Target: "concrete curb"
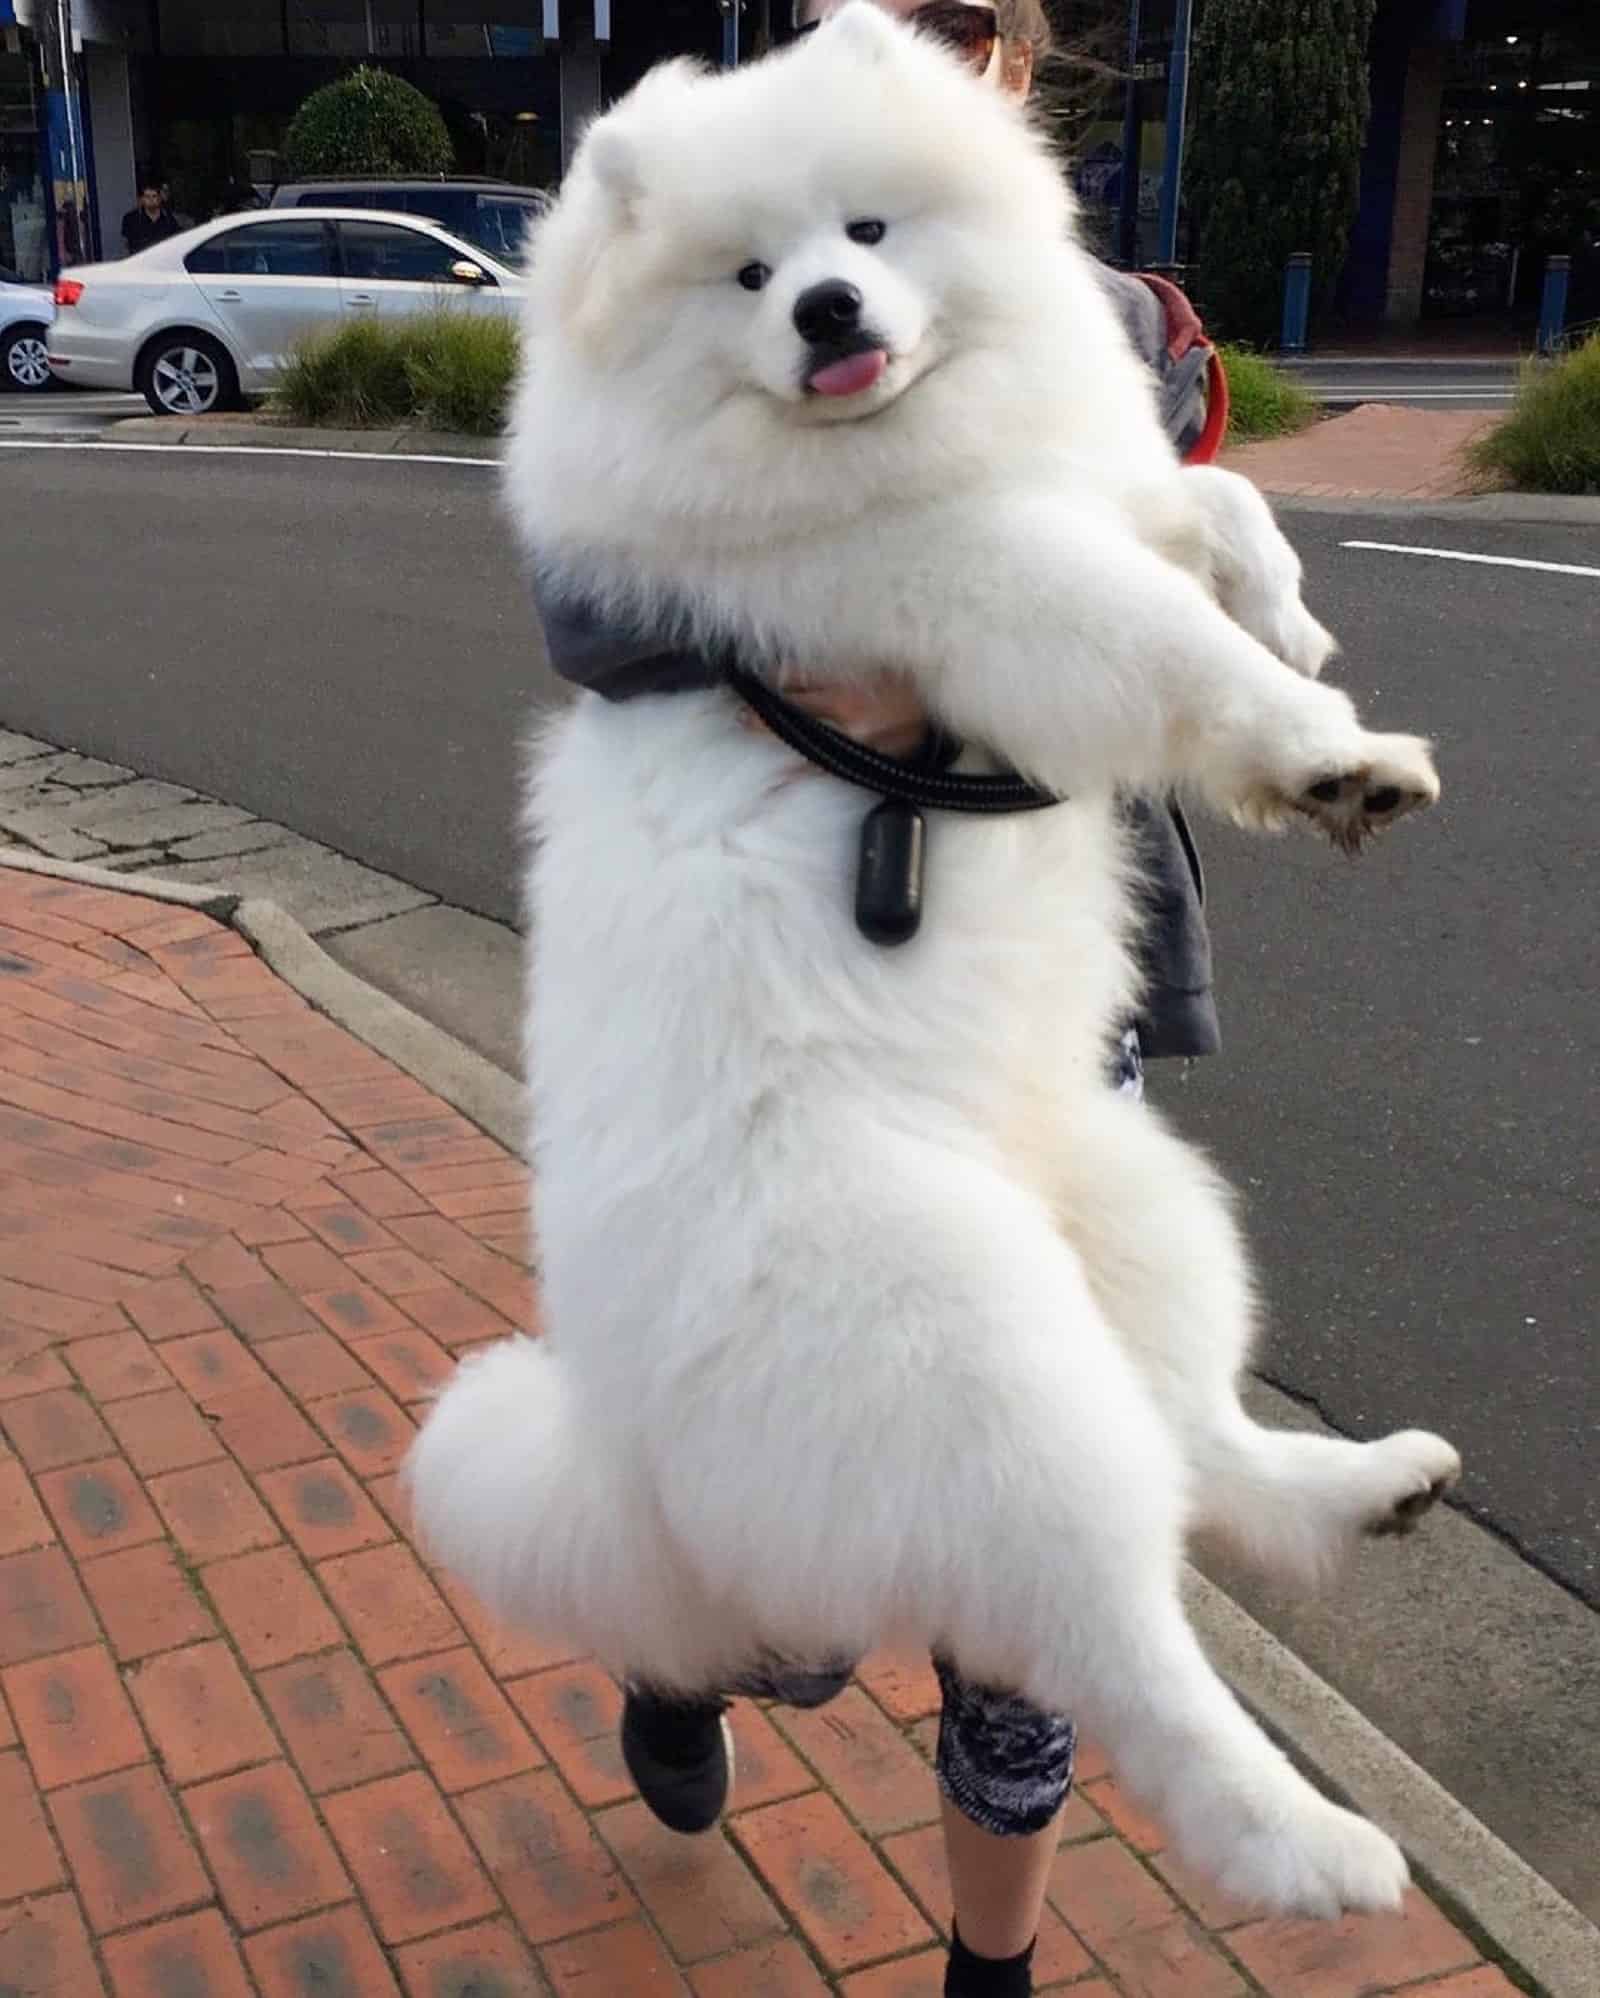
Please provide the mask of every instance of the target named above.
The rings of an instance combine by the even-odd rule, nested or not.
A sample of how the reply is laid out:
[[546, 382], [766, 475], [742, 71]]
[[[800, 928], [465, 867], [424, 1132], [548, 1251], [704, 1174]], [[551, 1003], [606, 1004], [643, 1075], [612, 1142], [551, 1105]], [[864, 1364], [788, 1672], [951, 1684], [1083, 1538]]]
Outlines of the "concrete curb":
[[1265, 486], [1262, 490], [1275, 511], [1441, 520], [1463, 525], [1520, 523], [1570, 525], [1600, 525], [1600, 496], [1497, 493], [1450, 498], [1409, 499], [1391, 495], [1363, 497], [1318, 497], [1274, 492]]
[[272, 969], [312, 1005], [431, 1089], [517, 1156], [522, 1156], [527, 1138], [523, 1086], [490, 1061], [335, 962], [292, 917], [271, 901], [249, 898], [238, 903], [230, 919]]
[[1403, 1847], [1424, 1884], [1438, 1893], [1449, 1912], [1476, 1928], [1496, 1953], [1532, 1977], [1545, 1998], [1594, 1998], [1600, 1991], [1600, 1930], [1320, 1676], [1212, 1583], [1191, 1568], [1185, 1578], [1187, 1607], [1207, 1653], [1244, 1702], [1324, 1784], [1391, 1833]]
[[337, 452], [379, 456], [416, 454], [467, 459], [488, 464], [500, 461], [500, 439], [420, 429], [348, 430], [292, 426], [240, 417], [196, 420], [149, 416], [122, 419], [106, 427], [108, 440], [287, 451]]
[[86, 885], [192, 908], [230, 924], [240, 899], [237, 895], [216, 887], [152, 880], [83, 862], [64, 862], [20, 847], [0, 846], [0, 867], [64, 879]]
[[[1425, 1885], [1546, 1998], [1593, 1998], [1600, 1989], [1600, 1930], [1331, 1686], [1197, 1570], [1187, 1568], [1184, 1581], [1188, 1610], [1208, 1654], [1244, 1702], [1325, 1785], [1389, 1830], [1407, 1851]], [[412, 1075], [520, 1156], [525, 1143], [524, 1090], [514, 1078], [333, 961], [299, 924], [273, 903], [0, 848], [0, 865], [199, 909], [236, 927], [275, 972], [316, 1008]]]

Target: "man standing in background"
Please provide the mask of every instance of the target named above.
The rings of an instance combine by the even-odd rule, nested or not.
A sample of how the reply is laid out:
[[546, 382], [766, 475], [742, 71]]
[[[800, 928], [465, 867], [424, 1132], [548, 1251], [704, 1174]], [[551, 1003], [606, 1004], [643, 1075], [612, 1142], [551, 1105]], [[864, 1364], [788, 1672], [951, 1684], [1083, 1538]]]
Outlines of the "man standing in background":
[[162, 190], [158, 184], [147, 181], [141, 186], [137, 205], [124, 216], [120, 229], [129, 256], [133, 255], [180, 232], [178, 222], [164, 204]]

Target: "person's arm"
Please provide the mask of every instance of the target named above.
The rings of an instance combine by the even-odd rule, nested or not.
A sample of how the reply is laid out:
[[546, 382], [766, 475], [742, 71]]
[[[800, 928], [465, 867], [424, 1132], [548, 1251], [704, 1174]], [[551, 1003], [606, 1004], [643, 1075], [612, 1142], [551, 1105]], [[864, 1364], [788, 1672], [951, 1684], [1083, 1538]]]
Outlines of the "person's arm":
[[721, 678], [716, 668], [700, 654], [683, 648], [667, 635], [645, 632], [605, 617], [583, 601], [561, 592], [536, 572], [532, 589], [551, 667], [562, 680], [612, 701], [713, 686]]

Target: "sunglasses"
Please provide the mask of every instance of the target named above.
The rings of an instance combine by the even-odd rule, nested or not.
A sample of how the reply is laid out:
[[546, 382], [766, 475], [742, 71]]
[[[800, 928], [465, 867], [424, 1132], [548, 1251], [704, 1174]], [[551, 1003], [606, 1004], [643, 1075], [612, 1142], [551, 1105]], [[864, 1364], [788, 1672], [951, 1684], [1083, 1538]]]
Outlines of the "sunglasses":
[[[966, 0], [930, 0], [930, 4], [917, 8], [906, 18], [911, 26], [948, 46], [974, 73], [981, 75], [987, 71], [1000, 35], [998, 15], [992, 6], [966, 4]], [[819, 20], [811, 20], [798, 27], [798, 35], [811, 33], [822, 24]]]

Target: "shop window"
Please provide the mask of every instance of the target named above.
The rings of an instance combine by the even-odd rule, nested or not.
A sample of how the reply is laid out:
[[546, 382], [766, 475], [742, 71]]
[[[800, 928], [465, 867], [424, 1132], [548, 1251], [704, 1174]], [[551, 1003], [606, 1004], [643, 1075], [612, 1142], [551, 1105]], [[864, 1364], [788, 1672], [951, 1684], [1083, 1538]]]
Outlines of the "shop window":
[[49, 267], [48, 225], [44, 186], [41, 174], [39, 120], [32, 56], [0, 51], [0, 265], [31, 281], [43, 280]]
[[510, 59], [536, 57], [544, 53], [541, 0], [422, 0], [427, 56], [437, 59], [484, 58]]
[[359, 60], [371, 57], [397, 59], [416, 57], [418, 52], [419, 0], [289, 0], [287, 15], [290, 53], [297, 55]]
[[158, 0], [162, 55], [198, 55], [224, 57], [283, 55], [283, 21], [280, 0]]

